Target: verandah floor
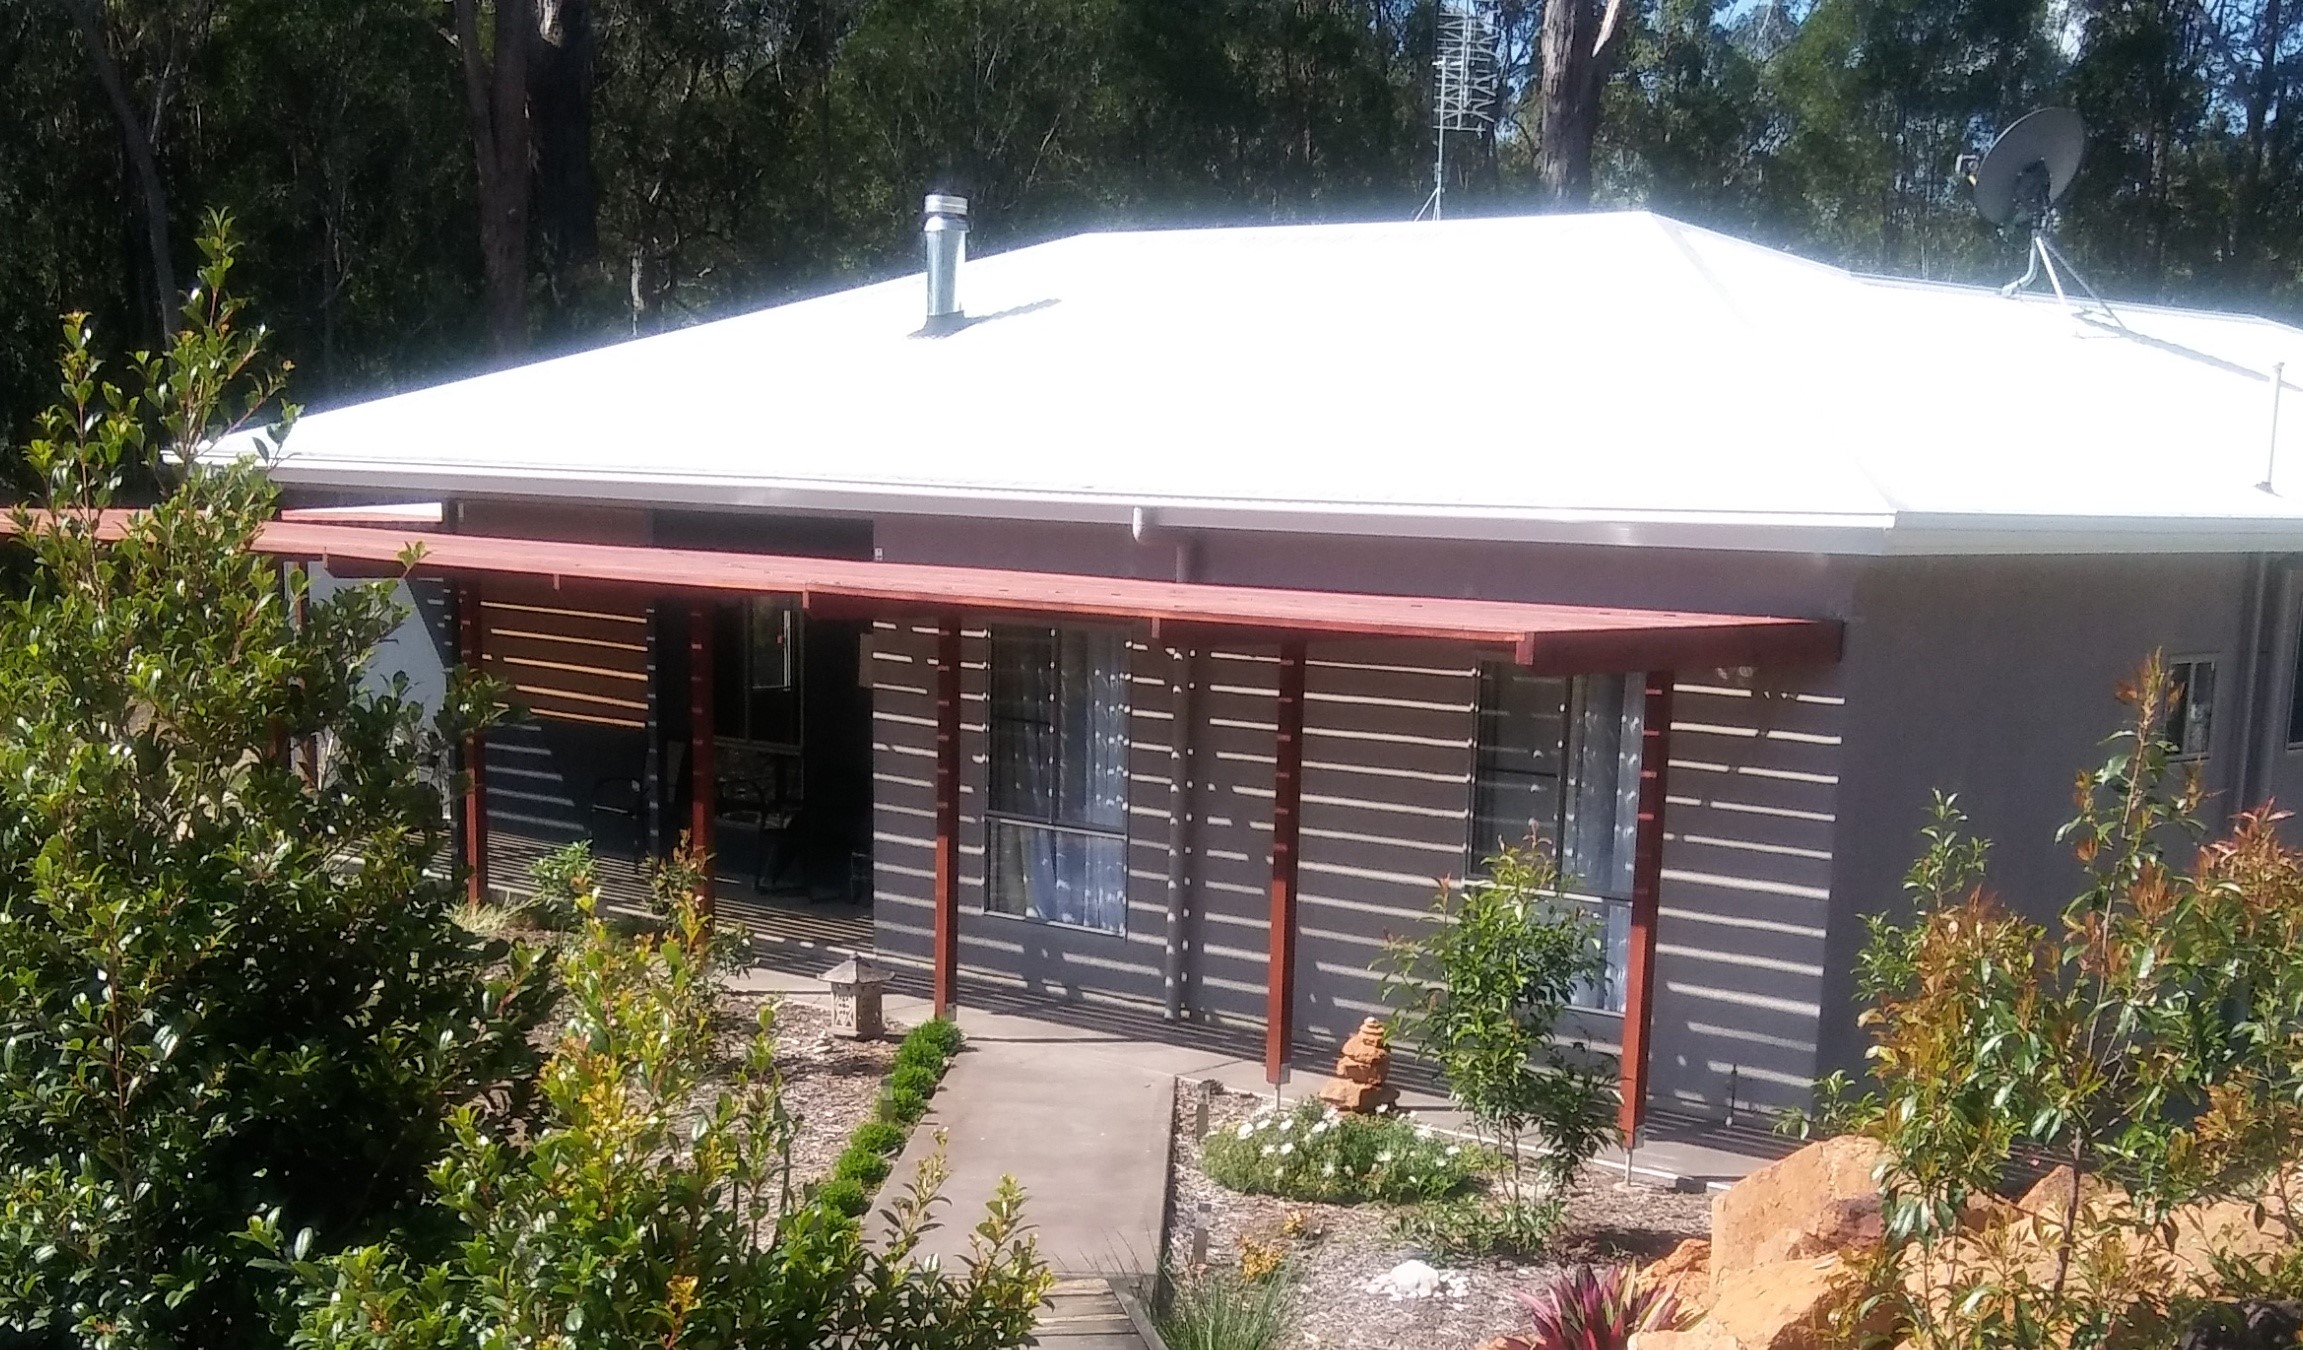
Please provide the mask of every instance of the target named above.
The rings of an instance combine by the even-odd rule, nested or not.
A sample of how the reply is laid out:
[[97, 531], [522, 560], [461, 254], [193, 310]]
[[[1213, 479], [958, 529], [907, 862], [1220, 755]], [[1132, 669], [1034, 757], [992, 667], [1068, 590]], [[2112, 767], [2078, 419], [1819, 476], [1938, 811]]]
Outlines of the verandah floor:
[[[718, 915], [747, 924], [761, 947], [822, 954], [825, 967], [846, 955], [869, 949], [874, 938], [871, 906], [835, 900], [812, 901], [796, 893], [758, 891], [751, 876], [723, 866], [715, 871], [715, 896]], [[560, 848], [560, 844], [499, 831], [490, 832], [488, 847], [490, 890], [497, 893], [524, 894], [530, 891], [529, 875], [534, 863]], [[596, 878], [604, 903], [612, 907], [645, 909], [648, 899], [647, 885], [637, 859], [603, 854], [595, 856]]]

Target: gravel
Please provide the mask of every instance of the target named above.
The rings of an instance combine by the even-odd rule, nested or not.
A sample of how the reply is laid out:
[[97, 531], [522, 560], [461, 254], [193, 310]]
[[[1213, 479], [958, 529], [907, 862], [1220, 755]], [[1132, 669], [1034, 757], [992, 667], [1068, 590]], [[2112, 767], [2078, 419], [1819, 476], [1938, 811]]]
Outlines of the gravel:
[[[1213, 1183], [1201, 1172], [1199, 1141], [1193, 1136], [1193, 1092], [1178, 1092], [1170, 1194], [1171, 1262], [1180, 1267], [1192, 1262], [1199, 1227], [1206, 1228], [1206, 1259], [1211, 1263], [1235, 1263], [1243, 1240], [1287, 1243], [1297, 1282], [1291, 1335], [1284, 1344], [1296, 1350], [1324, 1347], [1413, 1350], [1463, 1350], [1523, 1325], [1514, 1290], [1541, 1288], [1543, 1277], [1571, 1263], [1654, 1260], [1684, 1238], [1709, 1236], [1709, 1197], [1587, 1173], [1571, 1196], [1567, 1232], [1550, 1260], [1535, 1263], [1431, 1261], [1434, 1266], [1464, 1276], [1461, 1296], [1397, 1301], [1366, 1286], [1405, 1260], [1431, 1258], [1389, 1232], [1389, 1211], [1378, 1205], [1334, 1206], [1235, 1194]], [[1262, 1099], [1218, 1093], [1209, 1105], [1210, 1130], [1245, 1119]]]

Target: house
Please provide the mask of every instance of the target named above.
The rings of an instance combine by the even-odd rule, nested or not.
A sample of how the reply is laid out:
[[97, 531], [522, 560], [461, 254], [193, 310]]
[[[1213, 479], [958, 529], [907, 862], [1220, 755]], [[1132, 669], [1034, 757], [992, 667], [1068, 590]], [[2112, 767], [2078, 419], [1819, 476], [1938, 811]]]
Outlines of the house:
[[1580, 1031], [1623, 1055], [1628, 1114], [1804, 1105], [1817, 1075], [1861, 1060], [1850, 1000], [1862, 915], [1895, 905], [1934, 790], [1957, 791], [2011, 900], [2046, 913], [2068, 894], [2072, 864], [2052, 839], [2077, 773], [2121, 719], [2114, 689], [2154, 649], [2169, 654], [2183, 697], [2170, 731], [2227, 808], [2303, 787], [2303, 683], [2297, 680], [2303, 445], [2276, 428], [2282, 362], [2303, 373], [2303, 333], [2257, 319], [1869, 279], [1647, 214], [1085, 235], [964, 263], [944, 252], [935, 316], [911, 277], [305, 417], [271, 469], [290, 500], [266, 547], [337, 573], [371, 573], [420, 537], [423, 619], [386, 658], [423, 678], [474, 659], [512, 683], [535, 717], [479, 747], [465, 830], [479, 884], [516, 882], [520, 858], [575, 836], [623, 858], [708, 839], [728, 911], [930, 971], [939, 1001], [1003, 994], [1117, 1006], [1261, 1035], [1272, 1076], [1320, 1062], [1380, 1001], [1372, 968], [1384, 937], [1420, 922], [1437, 884], [1535, 823], [1606, 931], [1611, 972], [1583, 994]]

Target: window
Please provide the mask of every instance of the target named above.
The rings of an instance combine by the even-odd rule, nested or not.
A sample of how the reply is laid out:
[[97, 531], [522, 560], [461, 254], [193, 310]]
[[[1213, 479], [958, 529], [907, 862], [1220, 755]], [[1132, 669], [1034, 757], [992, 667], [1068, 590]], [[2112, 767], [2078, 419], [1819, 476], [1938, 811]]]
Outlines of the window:
[[1125, 634], [1097, 629], [998, 629], [992, 639], [990, 735], [990, 871], [986, 907], [992, 912], [1118, 934], [1125, 930], [1129, 742]]
[[723, 737], [777, 746], [799, 747], [802, 739], [801, 616], [789, 601], [773, 597], [753, 597], [740, 606], [723, 606], [715, 613], [715, 731]]
[[2204, 757], [2209, 751], [2216, 673], [2214, 660], [2199, 658], [2179, 658], [2168, 662], [2169, 694], [2162, 735], [2175, 747], [2175, 755], [2180, 758]]
[[1473, 853], [1480, 857], [1535, 834], [1557, 845], [1564, 898], [1590, 907], [1599, 923], [1606, 960], [1602, 977], [1576, 992], [1577, 1006], [1622, 1012], [1629, 943], [1632, 862], [1636, 839], [1639, 762], [1643, 716], [1642, 685], [1638, 676], [1542, 677], [1508, 665], [1490, 664], [1481, 673], [1474, 813]]

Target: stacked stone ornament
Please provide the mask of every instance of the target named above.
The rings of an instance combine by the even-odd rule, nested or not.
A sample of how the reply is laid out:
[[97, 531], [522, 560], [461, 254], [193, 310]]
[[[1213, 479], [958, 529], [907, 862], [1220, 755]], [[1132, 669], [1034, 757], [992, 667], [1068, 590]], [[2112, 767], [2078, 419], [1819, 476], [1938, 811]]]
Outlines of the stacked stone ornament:
[[1333, 1078], [1319, 1091], [1318, 1098], [1344, 1112], [1371, 1113], [1396, 1102], [1398, 1092], [1385, 1084], [1390, 1056], [1386, 1043], [1386, 1028], [1380, 1020], [1368, 1017], [1344, 1045]]

